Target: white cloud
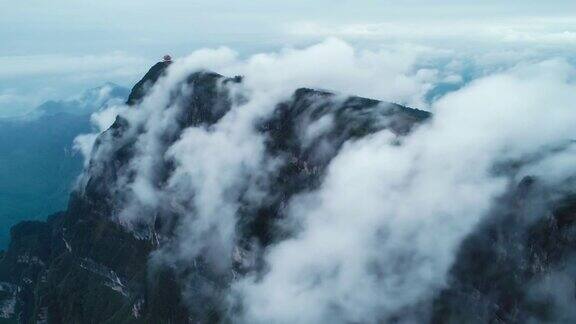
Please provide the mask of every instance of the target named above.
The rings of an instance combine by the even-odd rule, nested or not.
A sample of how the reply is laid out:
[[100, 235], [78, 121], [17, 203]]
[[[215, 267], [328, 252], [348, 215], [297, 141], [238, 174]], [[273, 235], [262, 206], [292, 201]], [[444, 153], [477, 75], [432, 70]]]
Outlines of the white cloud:
[[529, 16], [527, 17], [498, 17], [489, 22], [480, 18], [460, 18], [447, 21], [431, 17], [417, 22], [410, 20], [393, 20], [384, 22], [362, 23], [350, 23], [300, 22], [293, 23], [286, 26], [285, 31], [288, 35], [306, 37], [340, 37], [344, 39], [362, 39], [376, 41], [394, 41], [431, 43], [439, 47], [450, 48], [454, 45], [474, 46], [474, 49], [482, 49], [479, 44], [484, 46], [483, 50], [490, 50], [493, 45], [498, 44], [509, 46], [513, 44], [547, 46], [552, 45], [562, 48], [567, 48], [576, 41], [576, 31], [574, 27], [575, 17], [549, 17]]
[[[81, 134], [74, 139], [73, 148], [77, 151], [81, 153], [84, 158], [84, 166], [87, 167], [93, 152], [94, 145], [99, 135], [110, 127], [114, 122], [117, 116], [128, 109], [128, 107], [124, 105], [115, 105], [103, 107], [103, 109], [91, 115], [90, 120], [93, 127], [96, 132], [88, 134]], [[104, 87], [101, 91], [107, 91]], [[100, 95], [106, 95], [106, 93], [100, 93]], [[101, 102], [103, 98], [98, 98]]]
[[[434, 106], [436, 116], [429, 126], [420, 128], [397, 146], [388, 131], [348, 144], [332, 163], [327, 177], [319, 190], [292, 201], [291, 216], [299, 221], [303, 229], [294, 237], [269, 248], [265, 257], [271, 269], [263, 275], [242, 280], [235, 285], [245, 310], [242, 320], [249, 323], [317, 323], [321, 322], [342, 323], [354, 322], [375, 323], [396, 315], [409, 316], [403, 320], [423, 321], [422, 314], [410, 308], [425, 305], [443, 285], [460, 243], [490, 209], [493, 199], [503, 193], [509, 180], [491, 173], [497, 163], [505, 161], [521, 161], [526, 157], [574, 137], [576, 87], [571, 77], [576, 70], [562, 62], [552, 61], [522, 67], [477, 81], [465, 88], [447, 96]], [[538, 168], [539, 176], [555, 175], [547, 181], [564, 179], [575, 174], [574, 169], [564, 168], [562, 176], [554, 169]], [[573, 150], [560, 154], [574, 160]]]

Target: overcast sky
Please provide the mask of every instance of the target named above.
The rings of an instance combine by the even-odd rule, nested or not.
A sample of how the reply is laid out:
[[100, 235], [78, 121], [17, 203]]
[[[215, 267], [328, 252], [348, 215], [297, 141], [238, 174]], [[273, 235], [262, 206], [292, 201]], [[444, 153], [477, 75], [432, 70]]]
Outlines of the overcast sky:
[[0, 0], [0, 110], [0, 115], [20, 113], [46, 99], [70, 96], [86, 88], [110, 81], [129, 86], [152, 64], [165, 53], [182, 56], [202, 47], [228, 46], [243, 55], [264, 51], [273, 51], [288, 46], [303, 46], [334, 36], [361, 47], [373, 47], [405, 44], [420, 45], [458, 52], [476, 53], [522, 51], [538, 52], [542, 56], [570, 56], [576, 45], [576, 0], [511, 0], [507, 1], [485, 0], [387, 0], [297, 0], [285, 1], [263, 0], [169, 0], [165, 1], [139, 0], [114, 1], [110, 0], [39, 0], [17, 1]]

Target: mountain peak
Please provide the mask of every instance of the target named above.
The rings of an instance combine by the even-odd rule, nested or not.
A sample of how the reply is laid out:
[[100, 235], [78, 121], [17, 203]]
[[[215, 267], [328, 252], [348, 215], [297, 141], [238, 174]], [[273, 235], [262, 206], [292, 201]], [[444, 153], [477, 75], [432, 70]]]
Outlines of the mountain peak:
[[147, 91], [165, 72], [168, 67], [171, 63], [171, 61], [161, 61], [152, 66], [142, 79], [135, 84], [130, 93], [126, 102], [127, 105], [134, 105], [141, 101], [145, 95]]
[[[224, 315], [224, 305], [218, 297], [236, 275], [244, 274], [257, 265], [245, 260], [247, 255], [257, 252], [249, 244], [269, 245], [286, 235], [281, 229], [285, 201], [318, 186], [327, 172], [327, 167], [348, 140], [358, 139], [385, 129], [401, 136], [428, 118], [429, 114], [402, 106], [359, 97], [344, 97], [325, 91], [301, 88], [279, 101], [261, 106], [269, 113], [240, 117], [238, 111], [249, 111], [250, 93], [242, 93], [242, 77], [229, 78], [210, 71], [195, 72], [171, 87], [168, 101], [142, 102], [157, 81], [166, 74], [169, 63], [159, 62], [153, 66], [131, 91], [126, 104], [139, 107], [125, 111], [110, 129], [99, 135], [87, 168], [82, 176], [78, 190], [72, 194], [67, 211], [52, 217], [46, 225], [20, 226], [14, 233], [13, 244], [0, 264], [0, 280], [17, 287], [8, 297], [17, 304], [14, 314], [38, 319], [39, 314], [65, 322], [104, 321], [185, 322], [190, 317], [206, 322]], [[206, 188], [198, 187], [193, 195], [188, 188], [185, 167], [192, 164], [205, 168], [195, 178], [232, 172], [237, 183], [226, 189], [227, 201], [244, 206], [238, 216], [233, 245], [210, 245], [211, 228], [220, 227], [216, 222], [208, 227], [192, 226], [201, 232], [187, 236], [208, 251], [176, 262], [187, 263], [181, 272], [160, 261], [163, 254], [169, 255], [181, 238], [182, 226], [204, 207], [196, 202]], [[191, 151], [201, 150], [188, 161], [180, 160], [187, 157], [174, 155], [188, 145], [189, 137], [205, 141]], [[139, 202], [142, 187], [138, 183], [146, 173], [145, 185], [158, 202], [146, 207]], [[184, 299], [190, 286], [212, 286], [211, 292], [197, 294], [198, 303], [191, 304]], [[266, 196], [256, 201], [251, 200], [250, 178], [260, 184], [271, 183], [259, 189]], [[48, 252], [20, 243], [30, 241], [45, 242], [47, 235], [51, 244]], [[18, 255], [28, 255], [26, 266], [18, 268]], [[31, 284], [23, 283], [24, 271], [34, 274]], [[228, 126], [221, 134], [216, 130]], [[133, 118], [135, 113], [145, 118]], [[80, 285], [83, 289], [73, 290]]]

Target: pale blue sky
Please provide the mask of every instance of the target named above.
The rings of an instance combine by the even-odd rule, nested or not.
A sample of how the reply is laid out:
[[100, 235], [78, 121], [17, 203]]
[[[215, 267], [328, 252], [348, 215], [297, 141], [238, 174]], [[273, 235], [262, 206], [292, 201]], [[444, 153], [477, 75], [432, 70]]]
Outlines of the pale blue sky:
[[424, 45], [459, 51], [468, 51], [532, 49], [549, 55], [572, 51], [576, 43], [576, 0], [511, 0], [507, 1], [485, 0], [406, 0], [402, 1], [380, 0], [296, 0], [286, 1], [264, 0], [168, 0], [164, 1], [150, 0], [40, 0], [14, 1], [0, 0], [0, 115], [21, 113], [45, 99], [65, 97], [107, 81], [129, 85], [166, 51], [180, 57], [202, 47], [228, 46], [244, 54], [274, 50], [286, 46], [302, 46], [334, 35], [359, 46], [379, 46], [404, 43]]

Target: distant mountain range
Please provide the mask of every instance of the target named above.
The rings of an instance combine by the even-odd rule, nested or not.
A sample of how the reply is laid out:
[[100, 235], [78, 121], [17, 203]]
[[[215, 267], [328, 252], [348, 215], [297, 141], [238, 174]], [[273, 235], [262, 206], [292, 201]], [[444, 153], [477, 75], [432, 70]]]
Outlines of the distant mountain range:
[[47, 215], [65, 208], [73, 183], [82, 170], [82, 157], [72, 150], [72, 142], [77, 135], [91, 131], [90, 114], [107, 106], [125, 101], [130, 90], [111, 83], [102, 86], [88, 90], [79, 96], [68, 100], [49, 101], [39, 106], [32, 112], [22, 117], [0, 119], [0, 249], [7, 245], [9, 238], [9, 228], [23, 219], [44, 219]]

